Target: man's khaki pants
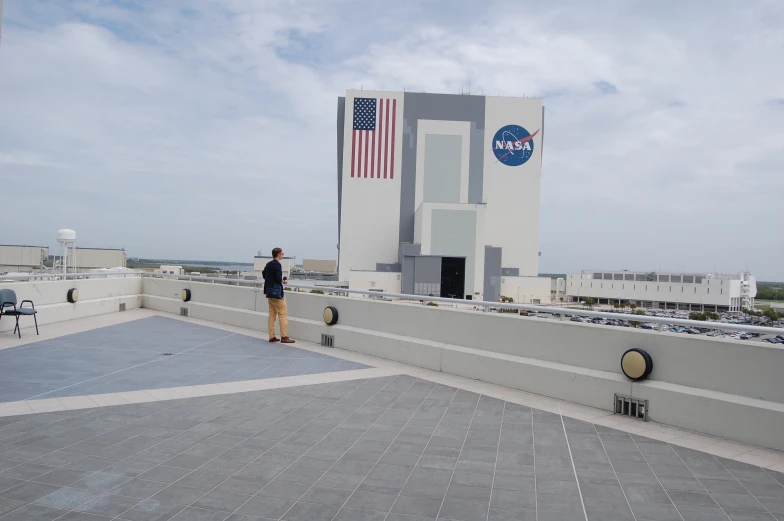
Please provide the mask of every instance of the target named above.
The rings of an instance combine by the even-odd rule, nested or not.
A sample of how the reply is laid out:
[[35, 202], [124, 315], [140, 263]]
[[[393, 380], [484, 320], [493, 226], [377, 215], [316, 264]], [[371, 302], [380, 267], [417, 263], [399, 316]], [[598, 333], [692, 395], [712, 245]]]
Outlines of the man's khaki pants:
[[268, 316], [268, 326], [269, 338], [271, 339], [275, 337], [275, 321], [277, 317], [279, 319], [281, 335], [282, 338], [288, 337], [288, 331], [287, 308], [285, 299], [268, 298], [269, 311]]

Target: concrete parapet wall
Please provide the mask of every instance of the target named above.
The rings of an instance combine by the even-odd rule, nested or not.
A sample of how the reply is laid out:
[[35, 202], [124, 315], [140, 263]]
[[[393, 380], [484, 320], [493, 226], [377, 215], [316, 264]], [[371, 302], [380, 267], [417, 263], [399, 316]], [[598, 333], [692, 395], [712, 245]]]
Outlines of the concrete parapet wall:
[[340, 325], [355, 327], [499, 353], [620, 374], [620, 357], [631, 347], [646, 349], [654, 359], [654, 367], [650, 379], [784, 403], [784, 380], [780, 378], [784, 362], [784, 348], [760, 343], [608, 326], [591, 325], [558, 320], [521, 317], [515, 314], [489, 313], [416, 305], [293, 293], [288, 299], [290, 315], [319, 318], [325, 305], [335, 305], [340, 311]]
[[[609, 410], [615, 393], [649, 400], [650, 420], [774, 449], [784, 450], [784, 380], [778, 374], [784, 366], [784, 349], [763, 344], [521, 317], [514, 314], [498, 314], [361, 299], [287, 292], [291, 337], [318, 343], [322, 334], [333, 335], [338, 348]], [[121, 278], [0, 284], [0, 288], [14, 288], [19, 299], [35, 300], [40, 325], [116, 311], [122, 301], [128, 310], [138, 306], [178, 315], [186, 307], [189, 317], [266, 332], [267, 326], [267, 301], [259, 288], [168, 279], [140, 278]], [[620, 372], [620, 356], [631, 347], [643, 348], [651, 354], [655, 365], [648, 381], [633, 384]], [[339, 310], [339, 323], [328, 327], [322, 320], [323, 309], [330, 304]], [[79, 289], [79, 301], [75, 304], [67, 303], [67, 290], [72, 287]], [[0, 332], [11, 333], [13, 320], [0, 320]], [[191, 289], [191, 302], [183, 302], [179, 296], [183, 288]], [[25, 328], [32, 325], [32, 320], [23, 318]]]
[[[120, 303], [126, 303], [126, 310], [140, 308], [142, 304], [142, 279], [138, 277], [126, 277], [122, 278], [67, 280], [0, 283], [0, 289], [11, 289], [15, 291], [19, 304], [23, 300], [32, 300], [38, 313], [38, 326], [109, 313], [118, 312]], [[15, 322], [12, 317], [4, 317], [0, 322], [0, 332], [13, 332]], [[72, 287], [78, 290], [78, 302], [68, 303], [67, 294]], [[34, 327], [33, 317], [20, 317], [20, 325], [24, 328]]]
[[[655, 421], [784, 451], [784, 439], [777, 433], [784, 432], [784, 380], [777, 376], [784, 363], [784, 349], [755, 343], [573, 323], [566, 321], [526, 318], [513, 314], [498, 314], [360, 299], [287, 292], [291, 336], [318, 343], [323, 332], [334, 336], [335, 347], [604, 409], [611, 410], [615, 393], [649, 400], [649, 417]], [[144, 279], [144, 307], [180, 314], [180, 307], [188, 307], [189, 316], [266, 332], [267, 303], [262, 292], [256, 288], [174, 280]], [[632, 346], [648, 350], [655, 363], [648, 381], [633, 384], [620, 371], [620, 356]], [[339, 324], [329, 327], [321, 320], [323, 309], [330, 304], [339, 310]], [[192, 290], [192, 300], [184, 304], [179, 298], [180, 290], [187, 287]]]

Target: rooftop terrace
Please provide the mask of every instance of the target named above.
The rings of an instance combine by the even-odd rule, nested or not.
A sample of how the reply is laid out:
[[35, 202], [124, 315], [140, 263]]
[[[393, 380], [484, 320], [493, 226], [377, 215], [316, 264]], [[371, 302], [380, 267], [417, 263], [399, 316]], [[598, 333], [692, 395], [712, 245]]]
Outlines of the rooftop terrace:
[[[643, 422], [614, 415], [612, 411], [520, 390], [540, 385], [529, 368], [499, 348], [490, 328], [480, 327], [488, 351], [471, 363], [485, 366], [500, 354], [522, 382], [505, 387], [488, 376], [465, 378], [443, 351], [436, 371], [424, 360], [401, 364], [406, 349], [419, 357], [434, 340], [420, 339], [419, 326], [406, 313], [436, 313], [427, 326], [443, 337], [439, 349], [473, 350], [448, 344], [453, 314], [463, 322], [490, 319], [495, 330], [520, 343], [507, 327], [526, 327], [523, 337], [532, 343], [540, 328], [567, 327], [591, 349], [595, 330], [612, 346], [619, 331], [570, 323], [548, 324], [525, 319], [315, 295], [290, 295], [289, 302], [295, 346], [270, 345], [263, 330], [267, 322], [260, 311], [241, 312], [264, 303], [252, 288], [188, 282], [194, 301], [183, 304], [173, 292], [186, 281], [158, 279], [144, 289], [138, 279], [39, 282], [14, 287], [34, 294], [40, 311], [41, 335], [24, 328], [21, 340], [3, 328], [0, 339], [0, 520], [116, 520], [347, 521], [518, 520], [559, 521], [784, 520], [784, 452], [652, 422]], [[697, 350], [707, 342], [719, 364], [731, 342], [640, 332], [636, 345], [645, 345], [657, 358], [661, 377], [667, 376], [666, 350], [657, 351], [655, 342], [676, 338], [680, 351]], [[367, 336], [352, 320], [370, 322], [374, 309], [382, 310], [387, 325], [373, 323], [379, 330], [396, 327], [411, 338], [387, 333]], [[341, 309], [341, 325], [325, 326], [314, 313], [328, 303]], [[49, 294], [61, 293], [61, 287], [80, 285], [79, 305], [62, 304]], [[334, 334], [337, 348], [331, 349], [309, 342], [315, 331]], [[596, 392], [584, 374], [573, 375], [577, 393]], [[137, 303], [147, 309], [105, 313], [119, 302]], [[163, 304], [189, 309], [190, 319], [160, 311]], [[626, 393], [642, 396], [646, 389], [625, 381]], [[781, 388], [753, 390], [756, 396], [776, 397]], [[770, 354], [752, 349], [742, 352], [747, 359]], [[651, 394], [652, 412], [666, 407]], [[760, 372], [756, 386], [764, 387], [768, 374]], [[552, 351], [565, 340], [551, 335]], [[649, 387], [677, 385], [654, 379]], [[707, 408], [715, 397], [702, 390]], [[749, 411], [761, 405], [746, 397]]]

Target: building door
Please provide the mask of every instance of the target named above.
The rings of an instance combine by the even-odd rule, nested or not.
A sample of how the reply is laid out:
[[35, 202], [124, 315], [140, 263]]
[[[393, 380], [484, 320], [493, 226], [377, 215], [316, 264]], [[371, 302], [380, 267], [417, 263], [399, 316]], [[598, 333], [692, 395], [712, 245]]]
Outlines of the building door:
[[444, 298], [456, 298], [460, 299], [464, 298], [465, 274], [465, 258], [449, 257], [443, 257], [441, 267], [441, 292], [440, 296]]

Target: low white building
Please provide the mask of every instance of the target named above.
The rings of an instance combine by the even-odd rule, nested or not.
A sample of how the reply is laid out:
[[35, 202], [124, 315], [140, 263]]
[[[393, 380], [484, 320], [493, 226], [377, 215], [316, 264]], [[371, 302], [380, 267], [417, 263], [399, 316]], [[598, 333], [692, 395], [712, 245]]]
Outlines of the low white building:
[[89, 269], [88, 272], [93, 274], [102, 275], [102, 278], [118, 278], [135, 277], [136, 270], [131, 269], [126, 267], [114, 267], [110, 268], [101, 268]]
[[501, 276], [501, 293], [502, 297], [512, 298], [515, 303], [524, 304], [551, 304], [551, 279], [544, 277], [508, 276]]
[[[49, 248], [41, 246], [30, 246], [0, 245], [0, 273], [9, 271], [26, 272], [43, 271], [49, 259]], [[69, 258], [69, 271], [74, 264], [78, 270], [87, 271], [92, 269], [105, 268], [126, 267], [126, 253], [124, 249], [93, 248], [75, 248], [75, 260]]]
[[[105, 268], [126, 267], [127, 256], [124, 249], [100, 248], [86, 248], [76, 247], [76, 255], [75, 264], [78, 269], [87, 270], [101, 268]], [[69, 265], [72, 263], [69, 258]]]
[[337, 261], [333, 260], [313, 259], [303, 259], [302, 268], [304, 272], [326, 273], [331, 274], [336, 273], [337, 267]]
[[[262, 279], [262, 273], [267, 263], [272, 260], [272, 256], [264, 256], [258, 255], [254, 257], [254, 274], [260, 279]], [[291, 272], [295, 270], [296, 257], [285, 257], [280, 260], [283, 274], [283, 277], [290, 278]]]
[[[401, 272], [366, 271], [354, 270], [349, 272], [348, 284], [349, 288], [357, 290], [386, 292], [387, 293], [402, 293], [401, 282]], [[438, 296], [438, 290], [434, 287], [424, 294]], [[430, 288], [423, 288], [424, 291]]]
[[631, 303], [642, 307], [668, 309], [724, 311], [739, 312], [746, 308], [753, 308], [757, 290], [755, 277], [747, 273], [666, 273], [598, 270], [583, 270], [580, 274], [567, 274], [566, 291], [569, 301], [578, 302], [591, 298], [598, 304]]
[[8, 245], [0, 245], [0, 273], [13, 272], [27, 272], [40, 271], [44, 269], [44, 263], [48, 260], [49, 254], [49, 248], [44, 246]]
[[160, 268], [153, 271], [156, 273], [176, 275], [184, 275], [184, 267], [177, 265], [161, 265]]

